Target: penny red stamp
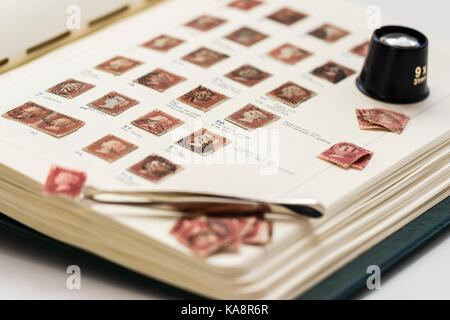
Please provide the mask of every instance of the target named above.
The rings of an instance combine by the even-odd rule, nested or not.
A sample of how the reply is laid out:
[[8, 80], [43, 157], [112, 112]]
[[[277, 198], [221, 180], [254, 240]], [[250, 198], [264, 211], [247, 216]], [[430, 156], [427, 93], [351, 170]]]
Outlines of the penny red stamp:
[[47, 92], [69, 99], [71, 99], [87, 91], [95, 86], [91, 84], [83, 82], [73, 79], [69, 79], [62, 82], [48, 89]]
[[131, 122], [135, 126], [158, 136], [160, 136], [181, 125], [185, 122], [164, 112], [160, 110], [156, 109], [151, 112]]
[[208, 15], [203, 15], [185, 24], [185, 26], [186, 26], [202, 31], [208, 31], [221, 25], [226, 22], [226, 20]]
[[291, 65], [295, 64], [308, 57], [312, 55], [312, 53], [308, 51], [304, 50], [293, 45], [288, 43], [287, 43], [269, 52], [268, 55], [275, 59]]
[[65, 136], [74, 132], [80, 128], [85, 124], [83, 121], [58, 113], [53, 113], [48, 116], [43, 118], [38, 122], [32, 125], [32, 127], [40, 131], [48, 134], [58, 138]]
[[181, 102], [189, 105], [201, 110], [205, 112], [211, 109], [230, 98], [215, 91], [200, 85], [194, 89], [178, 98], [176, 99]]
[[171, 87], [176, 85], [186, 80], [187, 79], [183, 77], [158, 68], [151, 72], [142, 76], [133, 82], [138, 83], [155, 90], [159, 92], [163, 92]]
[[238, 126], [247, 130], [253, 130], [258, 128], [263, 127], [281, 118], [269, 112], [259, 108], [251, 104], [249, 104], [234, 113], [224, 119]]
[[369, 41], [366, 41], [361, 44], [356, 46], [349, 51], [359, 56], [364, 57], [366, 56], [368, 51], [369, 45]]
[[267, 18], [289, 26], [307, 17], [307, 15], [303, 13], [287, 8], [283, 8], [268, 16]]
[[100, 139], [88, 146], [82, 149], [85, 151], [100, 158], [109, 162], [113, 162], [138, 148], [137, 146], [113, 135], [109, 134], [104, 137]]
[[110, 59], [100, 64], [95, 67], [96, 69], [111, 73], [115, 75], [120, 75], [144, 63], [142, 62], [121, 56], [117, 56], [115, 57]]
[[371, 152], [367, 155], [363, 156], [352, 164], [352, 168], [357, 168], [355, 169], [363, 170], [367, 165], [371, 159], [374, 153], [372, 151], [368, 151]]
[[335, 42], [349, 34], [349, 32], [336, 26], [329, 24], [325, 24], [313, 30], [308, 33], [308, 34], [329, 43]]
[[248, 47], [253, 45], [267, 38], [268, 37], [267, 35], [257, 31], [248, 27], [243, 27], [239, 29], [230, 34], [225, 37], [226, 38], [232, 41], [236, 42], [240, 44]]
[[143, 178], [152, 182], [157, 183], [183, 169], [183, 167], [170, 161], [167, 159], [154, 153], [127, 169], [131, 172]]
[[341, 81], [354, 74], [355, 74], [355, 71], [331, 61], [330, 61], [325, 64], [311, 71], [312, 74], [316, 76], [329, 81], [335, 84]]
[[183, 138], [175, 143], [195, 153], [205, 156], [209, 155], [215, 152], [230, 143], [228, 139], [224, 137], [214, 133], [204, 128], [202, 128]]
[[[318, 155], [317, 157], [323, 160], [329, 161], [338, 165], [344, 168], [350, 168], [355, 162], [360, 168], [367, 164], [366, 159], [360, 159], [366, 156], [373, 154], [372, 152], [363, 148], [357, 146], [353, 144], [345, 142], [342, 142], [334, 145], [330, 148]], [[362, 161], [362, 163], [357, 164], [358, 159]]]
[[208, 68], [229, 57], [228, 55], [203, 47], [202, 47], [183, 57], [182, 56], [182, 60], [192, 63], [199, 66], [203, 68]]
[[30, 101], [25, 103], [22, 105], [13, 109], [2, 115], [4, 117], [8, 119], [20, 122], [24, 124], [29, 125], [33, 124], [41, 120], [45, 117], [53, 113], [53, 111], [35, 103]]
[[316, 93], [310, 90], [300, 86], [293, 82], [290, 81], [268, 93], [267, 95], [292, 107], [296, 107], [307, 100], [316, 95]]
[[370, 115], [372, 111], [372, 109], [356, 109], [355, 111], [359, 127], [359, 128], [363, 130], [368, 129], [384, 129], [384, 127], [383, 126], [372, 123], [368, 120]]
[[46, 180], [43, 190], [43, 194], [61, 194], [76, 198], [81, 194], [81, 191], [86, 181], [87, 177], [85, 172], [67, 169], [59, 166], [52, 166]]
[[149, 41], [142, 44], [143, 47], [163, 52], [166, 52], [183, 43], [185, 41], [180, 39], [165, 35], [161, 35]]
[[88, 106], [94, 108], [98, 110], [106, 113], [110, 115], [115, 116], [123, 112], [139, 103], [138, 101], [133, 99], [114, 91], [112, 91], [100, 98], [88, 104]]
[[262, 4], [264, 2], [257, 0], [235, 0], [228, 4], [228, 7], [230, 7], [238, 9], [245, 11], [248, 11]]
[[[399, 134], [403, 131], [409, 119], [406, 115], [389, 110], [378, 108], [374, 108], [376, 109], [356, 110], [364, 113], [364, 120], [375, 126], [379, 126], [383, 128]], [[366, 127], [364, 129], [371, 129]], [[359, 116], [358, 119], [359, 122]]]
[[240, 83], [248, 87], [252, 87], [270, 77], [272, 75], [268, 73], [247, 64], [242, 66], [235, 70], [225, 75], [225, 77]]

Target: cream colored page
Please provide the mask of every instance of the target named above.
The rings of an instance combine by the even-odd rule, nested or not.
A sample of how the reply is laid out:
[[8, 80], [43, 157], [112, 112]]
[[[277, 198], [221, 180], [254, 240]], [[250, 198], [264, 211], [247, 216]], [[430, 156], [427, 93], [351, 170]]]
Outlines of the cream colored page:
[[[348, 50], [369, 38], [371, 32], [366, 26], [366, 12], [339, 1], [316, 1], [312, 2], [270, 1], [246, 13], [226, 7], [227, 1], [195, 1], [196, 5], [186, 6], [185, 1], [165, 1], [160, 5], [62, 50], [86, 51], [74, 57], [67, 51], [67, 62], [44, 71], [30, 81], [3, 94], [0, 107], [3, 113], [29, 100], [86, 122], [85, 126], [68, 136], [58, 139], [4, 118], [0, 118], [0, 126], [3, 163], [43, 183], [51, 165], [56, 164], [88, 172], [88, 184], [103, 188], [164, 189], [207, 191], [267, 198], [286, 197], [308, 197], [320, 200], [330, 211], [338, 207], [340, 202], [372, 184], [405, 161], [415, 152], [448, 139], [449, 100], [444, 100], [449, 94], [448, 78], [449, 64], [438, 48], [432, 47], [430, 55], [430, 76], [431, 96], [422, 103], [401, 106], [379, 103], [362, 95], [356, 88], [354, 82], [363, 62], [362, 58], [353, 54]], [[402, 135], [382, 132], [360, 131], [353, 110], [359, 107], [385, 107], [411, 116], [410, 122]], [[374, 151], [375, 155], [365, 170], [344, 170], [316, 158], [319, 153], [340, 141], [348, 141]], [[175, 147], [174, 142], [199, 128], [204, 127], [232, 141], [226, 147], [206, 157]], [[130, 173], [127, 168], [154, 152], [184, 167], [181, 171], [156, 184]], [[81, 150], [107, 134], [113, 134], [138, 146], [137, 150], [110, 164]], [[223, 120], [249, 102], [280, 117], [277, 121], [252, 133]], [[104, 212], [120, 218], [122, 222], [169, 245], [182, 249], [167, 233], [173, 220], [144, 220], [128, 217], [119, 209], [105, 208]], [[183, 125], [160, 137], [132, 126], [130, 122], [156, 108], [184, 121]], [[206, 113], [174, 100], [200, 84], [226, 95], [229, 99]], [[85, 105], [113, 90], [138, 100], [139, 104], [114, 118]], [[317, 93], [314, 97], [294, 108], [270, 98], [265, 94], [288, 81], [292, 81]], [[162, 68], [187, 79], [162, 94], [132, 81], [157, 68]], [[273, 75], [254, 87], [248, 88], [228, 79], [223, 75], [247, 63]], [[179, 59], [202, 45], [231, 56], [207, 70]], [[336, 85], [311, 75], [309, 72], [331, 59], [357, 72]], [[266, 53], [288, 41], [314, 54], [293, 66], [284, 64], [269, 57]], [[45, 90], [68, 78], [95, 84], [94, 88], [71, 100], [52, 95]], [[118, 77], [92, 68], [116, 55], [121, 55], [144, 63]], [[245, 47], [223, 38], [242, 26], [248, 26], [270, 37], [250, 47]], [[324, 23], [331, 23], [351, 33], [331, 45], [306, 34]], [[162, 33], [185, 40], [183, 44], [164, 54], [138, 46]], [[226, 19], [226, 23], [208, 32], [201, 32], [186, 28], [183, 24], [201, 14], [209, 14]], [[285, 5], [309, 15], [290, 27], [264, 18]], [[276, 229], [273, 248], [305, 226], [281, 224]], [[274, 150], [248, 149], [246, 145], [259, 146], [255, 141], [265, 142], [264, 133], [274, 142]], [[257, 248], [245, 248], [248, 255], [261, 253]]]

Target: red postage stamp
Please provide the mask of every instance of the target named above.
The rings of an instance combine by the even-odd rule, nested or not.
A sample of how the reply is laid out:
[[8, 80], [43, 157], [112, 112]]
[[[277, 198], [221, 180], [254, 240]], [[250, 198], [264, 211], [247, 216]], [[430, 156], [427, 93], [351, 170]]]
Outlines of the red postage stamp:
[[[353, 144], [345, 142], [341, 142], [334, 145], [330, 148], [318, 155], [317, 157], [323, 160], [329, 161], [338, 165], [344, 168], [348, 168], [356, 163], [356, 167], [361, 169], [365, 167], [373, 154], [372, 152], [363, 148], [357, 146]], [[368, 159], [362, 157], [369, 156], [371, 157]], [[362, 162], [357, 163], [358, 159]]]
[[181, 125], [185, 122], [164, 112], [160, 110], [156, 109], [149, 113], [131, 122], [135, 126], [158, 136], [160, 136]]
[[226, 22], [226, 20], [208, 15], [203, 15], [185, 24], [185, 26], [186, 26], [202, 31], [208, 31], [221, 25]]
[[87, 176], [85, 172], [67, 169], [59, 166], [52, 166], [46, 180], [43, 190], [43, 194], [61, 194], [76, 198], [81, 194], [81, 191], [87, 179]]
[[159, 92], [163, 92], [171, 87], [176, 85], [181, 82], [186, 80], [186, 78], [174, 74], [164, 70], [158, 68], [149, 73], [148, 73], [133, 81], [140, 84], [153, 89]]
[[285, 63], [293, 65], [308, 57], [312, 55], [312, 53], [308, 51], [304, 50], [293, 45], [288, 43], [287, 43], [269, 52], [268, 55], [272, 57]]
[[51, 114], [53, 111], [33, 102], [29, 101], [20, 106], [13, 109], [2, 115], [4, 117], [8, 119], [20, 122], [24, 124], [29, 125], [33, 124], [41, 120]]
[[82, 149], [85, 151], [100, 158], [109, 162], [113, 162], [138, 148], [137, 146], [120, 138], [110, 134], [100, 139], [88, 146]]
[[228, 6], [234, 8], [239, 9], [244, 11], [248, 11], [262, 4], [264, 2], [257, 0], [235, 0], [228, 4]]
[[154, 153], [152, 154], [128, 169], [131, 172], [139, 176], [152, 182], [157, 183], [170, 176], [183, 169], [183, 167], [170, 161], [167, 159]]
[[240, 83], [248, 87], [252, 87], [270, 77], [271, 77], [271, 74], [267, 73], [250, 65], [246, 64], [231, 72], [225, 75], [225, 77]]
[[149, 41], [142, 44], [142, 48], [143, 47], [159, 51], [166, 52], [183, 43], [185, 41], [180, 39], [165, 35], [161, 35]]
[[71, 99], [81, 94], [94, 87], [94, 85], [73, 79], [69, 79], [62, 82], [48, 89], [47, 92], [69, 99]]
[[357, 109], [356, 112], [358, 123], [361, 129], [386, 129], [393, 132], [400, 134], [404, 129], [409, 119], [406, 115], [389, 110], [378, 108], [372, 109]]
[[251, 104], [249, 104], [234, 113], [224, 119], [238, 126], [247, 130], [253, 130], [258, 128], [263, 127], [281, 118], [269, 112], [259, 108]]
[[369, 41], [366, 41], [361, 44], [356, 46], [349, 51], [359, 56], [364, 57], [366, 56], [368, 51], [369, 45]]
[[310, 90], [300, 86], [293, 82], [290, 81], [268, 93], [267, 95], [292, 107], [296, 107], [307, 100], [316, 95], [316, 93]]
[[352, 168], [357, 168], [355, 169], [363, 170], [367, 165], [371, 159], [373, 155], [373, 152], [369, 151], [370, 153], [367, 155], [363, 156], [352, 164]]
[[355, 71], [331, 61], [330, 61], [310, 72], [316, 76], [329, 81], [335, 84], [356, 73]]
[[372, 123], [368, 120], [372, 109], [356, 109], [355, 111], [359, 127], [359, 128], [363, 130], [368, 129], [385, 129], [383, 126]]
[[239, 234], [239, 226], [237, 219], [227, 218], [212, 218], [203, 216], [194, 219], [186, 218], [181, 218], [182, 222], [177, 223], [175, 226], [182, 226], [182, 228], [173, 228], [171, 232], [179, 242], [190, 248], [198, 257], [206, 257], [224, 248], [236, 248], [241, 242]]
[[202, 128], [183, 138], [175, 143], [187, 149], [203, 156], [206, 156], [213, 153], [218, 150], [230, 143], [229, 139], [214, 133], [204, 128]]
[[74, 132], [80, 128], [85, 124], [83, 121], [58, 113], [53, 113], [48, 116], [43, 118], [38, 122], [30, 126], [36, 129], [43, 132], [58, 138], [62, 137]]
[[266, 17], [270, 19], [289, 26], [307, 17], [307, 15], [303, 13], [293, 10], [289, 8], [282, 8], [276, 12]]
[[115, 116], [123, 112], [139, 103], [138, 101], [133, 99], [114, 91], [112, 91], [100, 98], [88, 104], [91, 107], [106, 113], [110, 115]]
[[178, 98], [176, 99], [181, 102], [189, 105], [201, 110], [205, 112], [213, 108], [223, 102], [230, 98], [213, 90], [212, 90], [200, 85], [194, 89]]
[[203, 47], [202, 47], [183, 57], [182, 56], [182, 60], [192, 63], [199, 66], [203, 68], [208, 68], [217, 63], [229, 57], [228, 55]]
[[323, 40], [327, 42], [334, 42], [344, 37], [349, 34], [349, 32], [336, 26], [329, 24], [325, 24], [309, 32], [309, 35], [311, 35], [319, 39]]
[[95, 67], [96, 69], [111, 73], [115, 75], [120, 75], [144, 63], [142, 62], [121, 56], [117, 56], [115, 57], [110, 59], [100, 64]]
[[247, 244], [257, 245], [261, 245], [266, 244], [270, 242], [272, 237], [273, 221], [268, 221], [264, 219], [255, 219], [248, 230], [243, 238], [243, 242]]
[[240, 44], [248, 47], [253, 45], [267, 38], [268, 37], [267, 35], [257, 31], [248, 27], [243, 27], [239, 29], [224, 37], [232, 41], [236, 42]]

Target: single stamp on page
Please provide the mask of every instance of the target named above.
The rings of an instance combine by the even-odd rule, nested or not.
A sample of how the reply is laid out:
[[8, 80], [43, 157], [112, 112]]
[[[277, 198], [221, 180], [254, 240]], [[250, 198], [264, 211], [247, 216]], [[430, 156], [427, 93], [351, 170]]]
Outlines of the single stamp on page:
[[349, 32], [336, 26], [329, 24], [325, 24], [309, 32], [309, 36], [310, 35], [329, 43], [335, 42], [349, 34]]
[[293, 82], [290, 81], [268, 93], [267, 95], [292, 107], [296, 107], [307, 100], [316, 95], [316, 93], [310, 90], [300, 86]]
[[85, 172], [74, 170], [68, 169], [58, 166], [52, 166], [46, 180], [43, 190], [43, 194], [59, 194], [66, 195], [71, 197], [76, 198], [80, 195], [83, 187], [87, 179], [87, 176]]
[[185, 24], [185, 26], [196, 29], [202, 31], [208, 31], [221, 25], [226, 22], [226, 20], [208, 15], [203, 15]]
[[158, 109], [155, 109], [149, 113], [131, 122], [135, 126], [139, 128], [149, 132], [155, 135], [160, 136], [181, 125], [185, 122]]
[[225, 77], [240, 83], [248, 87], [252, 87], [270, 77], [272, 76], [270, 74], [250, 65], [246, 64], [231, 72], [225, 75]]
[[238, 9], [245, 11], [248, 11], [262, 4], [264, 2], [257, 0], [235, 0], [228, 4], [228, 7], [230, 7]]
[[96, 66], [95, 68], [99, 70], [111, 73], [115, 75], [120, 75], [142, 64], [143, 64], [143, 62], [120, 56], [116, 56]]
[[257, 31], [248, 27], [243, 27], [239, 29], [224, 37], [232, 41], [236, 42], [240, 44], [248, 47], [253, 45], [267, 38], [268, 37], [267, 35]]
[[91, 84], [80, 81], [73, 79], [69, 79], [62, 82], [48, 89], [47, 92], [66, 98], [71, 99], [87, 91], [95, 86]]
[[370, 42], [368, 41], [363, 42], [363, 43], [352, 48], [350, 51], [351, 52], [359, 56], [364, 57], [367, 55], [368, 50]]
[[17, 107], [9, 111], [2, 115], [4, 117], [11, 120], [17, 121], [24, 124], [29, 125], [36, 123], [52, 113], [53, 111], [42, 106], [36, 103], [29, 101], [20, 106]]
[[183, 169], [183, 167], [179, 165], [174, 163], [167, 159], [154, 153], [134, 165], [127, 170], [143, 178], [152, 182], [157, 183]]
[[275, 59], [291, 65], [295, 64], [312, 55], [312, 53], [288, 43], [287, 43], [269, 52], [268, 55]]
[[133, 81], [145, 86], [153, 89], [159, 92], [163, 92], [168, 89], [176, 85], [181, 82], [187, 79], [183, 77], [158, 68], [149, 73], [142, 76]]
[[270, 19], [289, 26], [307, 17], [307, 15], [303, 13], [293, 10], [289, 8], [283, 8], [268, 16], [266, 17]]
[[112, 91], [100, 98], [88, 104], [88, 106], [113, 116], [115, 116], [123, 112], [139, 103], [138, 101], [133, 99], [114, 91]]
[[367, 164], [373, 154], [373, 152], [357, 146], [351, 143], [346, 142], [342, 142], [334, 145], [317, 156], [319, 158], [331, 162], [340, 166], [346, 169], [353, 166], [358, 169], [363, 169]]
[[209, 155], [222, 148], [230, 143], [229, 139], [214, 133], [204, 128], [202, 128], [175, 142], [180, 146], [195, 153], [205, 156]]
[[173, 37], [165, 35], [161, 35], [149, 41], [142, 44], [141, 46], [146, 48], [155, 50], [163, 52], [167, 52], [172, 49], [181, 44], [185, 41], [174, 37]]
[[85, 151], [100, 158], [109, 162], [113, 162], [138, 148], [137, 146], [131, 143], [113, 135], [109, 134], [104, 137], [96, 141], [83, 149]]
[[355, 74], [355, 71], [331, 61], [330, 61], [310, 72], [316, 76], [329, 81], [335, 84], [341, 81], [354, 74]]
[[85, 124], [83, 121], [76, 119], [60, 113], [53, 113], [43, 118], [38, 122], [31, 125], [35, 129], [58, 138], [62, 137], [74, 132], [80, 128]]
[[230, 98], [222, 94], [210, 89], [200, 85], [194, 89], [180, 97], [176, 99], [181, 102], [189, 105], [201, 110], [205, 112], [213, 108], [223, 102]]
[[251, 104], [249, 104], [234, 113], [224, 119], [238, 126], [247, 130], [253, 130], [258, 128], [263, 127], [281, 118], [269, 112], [259, 108]]
[[229, 57], [228, 55], [209, 49], [205, 47], [202, 47], [182, 57], [182, 61], [183, 60], [204, 68], [208, 68], [212, 66]]

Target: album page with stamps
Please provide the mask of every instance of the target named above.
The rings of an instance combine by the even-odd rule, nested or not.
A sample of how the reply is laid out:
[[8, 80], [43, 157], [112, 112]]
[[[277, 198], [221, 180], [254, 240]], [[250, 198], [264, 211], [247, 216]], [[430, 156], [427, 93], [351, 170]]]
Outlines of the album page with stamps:
[[[403, 105], [379, 102], [361, 94], [354, 83], [362, 67], [372, 29], [367, 28], [365, 10], [343, 1], [316, 1], [196, 0], [193, 6], [182, 0], [167, 0], [56, 51], [14, 72], [28, 72], [27, 80], [0, 93], [0, 211], [26, 225], [56, 239], [98, 255], [133, 270], [203, 296], [219, 298], [293, 298], [302, 293], [410, 221], [447, 195], [450, 104], [449, 63], [450, 45], [430, 36], [433, 47], [429, 54], [431, 96], [422, 102]], [[303, 200], [320, 204], [322, 217], [271, 212], [265, 202]], [[240, 213], [240, 207], [229, 199], [258, 199], [258, 207], [250, 215]], [[193, 203], [211, 202], [211, 194], [222, 199], [208, 214], [202, 214]], [[153, 201], [162, 207], [137, 206], [145, 193]], [[178, 201], [178, 210], [164, 210], [168, 202]], [[96, 199], [86, 196], [92, 191], [105, 193]]]

